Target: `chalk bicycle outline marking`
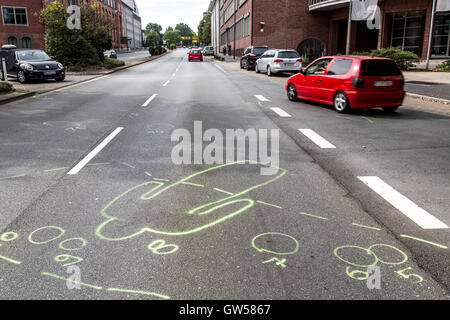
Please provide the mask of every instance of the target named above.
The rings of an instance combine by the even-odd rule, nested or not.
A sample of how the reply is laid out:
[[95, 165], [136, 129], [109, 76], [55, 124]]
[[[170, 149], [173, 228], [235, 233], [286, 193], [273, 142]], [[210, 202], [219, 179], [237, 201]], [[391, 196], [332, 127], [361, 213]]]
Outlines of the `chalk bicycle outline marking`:
[[[248, 198], [238, 198], [254, 190], [263, 187], [278, 180], [286, 174], [288, 170], [278, 168], [281, 173], [275, 177], [265, 182], [248, 188], [244, 190], [224, 198], [201, 205], [186, 212], [186, 214], [191, 215], [195, 214], [200, 215], [204, 215], [224, 207], [241, 202], [246, 203], [243, 207], [209, 223], [200, 226], [193, 229], [177, 232], [162, 231], [147, 227], [140, 228], [141, 230], [130, 235], [118, 238], [113, 238], [106, 236], [102, 233], [103, 229], [109, 224], [115, 221], [119, 220], [119, 218], [108, 214], [107, 211], [113, 204], [128, 194], [137, 189], [150, 184], [155, 184], [154, 181], [141, 184], [126, 191], [115, 198], [104, 207], [101, 211], [102, 216], [107, 219], [99, 225], [95, 232], [96, 236], [101, 239], [107, 241], [120, 241], [133, 238], [147, 232], [155, 234], [170, 236], [182, 236], [192, 234], [207, 229], [230, 219], [236, 216], [254, 206], [255, 201]], [[269, 166], [261, 163], [246, 160], [237, 162], [229, 163], [216, 166], [203, 170], [197, 172], [164, 187], [161, 185], [151, 190], [156, 191], [153, 195], [144, 198], [148, 200], [153, 199], [162, 193], [171, 189], [179, 185], [184, 185], [184, 183], [202, 174], [234, 165], [241, 164], [256, 164]], [[145, 195], [149, 195], [148, 191]]]

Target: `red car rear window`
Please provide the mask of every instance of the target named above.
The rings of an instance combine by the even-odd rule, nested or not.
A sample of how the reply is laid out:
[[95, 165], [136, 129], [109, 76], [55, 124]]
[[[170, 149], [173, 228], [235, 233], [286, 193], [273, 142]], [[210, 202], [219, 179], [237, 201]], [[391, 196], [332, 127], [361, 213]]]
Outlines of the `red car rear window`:
[[394, 61], [388, 60], [363, 60], [361, 70], [361, 75], [366, 76], [393, 76], [402, 75], [400, 70]]
[[191, 54], [201, 54], [201, 51], [199, 50], [193, 50], [192, 49]]

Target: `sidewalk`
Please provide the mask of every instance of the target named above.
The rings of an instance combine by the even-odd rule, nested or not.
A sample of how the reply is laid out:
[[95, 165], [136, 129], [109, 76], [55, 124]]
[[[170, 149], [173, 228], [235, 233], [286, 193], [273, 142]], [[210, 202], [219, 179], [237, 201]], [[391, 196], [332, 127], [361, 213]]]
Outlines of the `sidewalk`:
[[33, 95], [47, 93], [59, 89], [88, 81], [95, 78], [110, 74], [142, 64], [156, 59], [169, 53], [170, 51], [162, 55], [143, 58], [125, 62], [125, 66], [109, 70], [88, 72], [66, 72], [66, 79], [62, 82], [56, 82], [53, 80], [47, 80], [36, 82], [21, 84], [15, 79], [11, 79], [10, 81], [13, 85], [16, 91], [4, 95], [0, 95], [0, 105], [26, 98]]
[[[442, 99], [420, 96], [408, 93], [403, 105], [404, 108], [446, 116], [450, 117], [450, 102]], [[234, 62], [231, 56], [231, 60], [221, 61], [212, 58], [208, 58], [213, 62], [222, 67], [233, 71], [241, 72], [254, 77], [271, 81], [284, 85], [290, 75], [288, 74], [281, 74], [270, 77], [262, 73], [258, 74], [253, 71], [248, 71], [240, 69], [239, 60]], [[432, 72], [404, 72], [407, 81], [415, 81], [428, 82], [432, 84], [440, 81], [441, 83], [450, 84], [450, 73]], [[433, 83], [428, 81], [433, 80]]]
[[407, 72], [403, 72], [406, 82], [420, 82], [434, 84], [432, 83], [441, 84], [450, 84], [450, 72], [442, 72], [420, 71], [405, 71]]

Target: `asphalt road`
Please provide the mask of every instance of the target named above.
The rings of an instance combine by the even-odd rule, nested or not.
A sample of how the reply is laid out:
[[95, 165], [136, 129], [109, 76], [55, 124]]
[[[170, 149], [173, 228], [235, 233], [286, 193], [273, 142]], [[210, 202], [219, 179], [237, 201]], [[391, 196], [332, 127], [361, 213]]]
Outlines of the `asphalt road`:
[[[289, 102], [280, 84], [221, 68], [211, 62], [188, 63], [185, 50], [178, 50], [154, 61], [60, 91], [0, 107], [0, 298], [5, 299], [448, 299], [450, 230], [441, 226], [450, 225], [450, 151], [449, 118], [403, 109], [396, 114], [387, 115], [377, 110], [341, 116], [328, 107], [304, 102]], [[194, 137], [194, 121], [201, 121], [203, 131], [217, 128], [224, 136], [227, 129], [279, 129], [279, 151], [273, 150], [272, 161], [279, 157], [278, 173], [268, 176], [260, 174], [265, 165], [246, 161], [226, 164], [173, 164], [172, 152], [177, 143], [170, 140], [174, 129], [186, 129]], [[419, 215], [415, 222], [369, 188], [357, 177], [377, 177], [419, 206], [442, 224], [438, 229], [420, 226], [426, 214]], [[311, 129], [334, 145], [334, 149], [321, 149], [298, 129]], [[378, 266], [381, 289], [368, 289], [368, 266]], [[80, 162], [100, 147], [105, 147], [78, 172], [74, 172]], [[271, 108], [281, 108], [291, 117], [281, 117]], [[224, 147], [224, 154], [235, 156], [234, 148]], [[192, 152], [201, 148], [202, 143], [193, 143]]]

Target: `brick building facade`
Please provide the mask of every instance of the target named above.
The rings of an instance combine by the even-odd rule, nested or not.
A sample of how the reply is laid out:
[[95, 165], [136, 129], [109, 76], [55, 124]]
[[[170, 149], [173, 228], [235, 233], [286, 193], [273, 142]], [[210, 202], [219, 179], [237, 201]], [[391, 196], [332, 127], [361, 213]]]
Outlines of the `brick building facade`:
[[35, 48], [44, 49], [44, 27], [39, 22], [39, 18], [34, 14], [40, 12], [42, 5], [41, 0], [0, 0], [1, 13], [0, 32], [0, 46], [4, 44], [13, 44], [20, 48]]
[[[4, 44], [13, 44], [20, 48], [24, 48], [45, 49], [45, 29], [40, 23], [37, 15], [48, 0], [0, 0], [1, 13], [0, 34], [0, 46]], [[114, 27], [112, 31], [113, 48], [123, 48], [127, 44], [121, 44], [121, 40], [123, 33], [122, 8], [122, 4], [120, 0], [88, 0], [94, 1], [100, 4], [103, 13], [108, 16], [113, 21]], [[68, 0], [59, 0], [67, 5]]]
[[[224, 47], [232, 54], [240, 55], [247, 46], [254, 45], [267, 45], [272, 48], [289, 48], [296, 49], [302, 55], [308, 55], [310, 59], [327, 54], [345, 53], [347, 42], [347, 33], [349, 10], [349, 0], [212, 0], [210, 6], [214, 31], [213, 42], [216, 52], [222, 52]], [[367, 51], [373, 49], [395, 46], [417, 53], [422, 59], [426, 59], [431, 21], [433, 0], [379, 0], [378, 5], [380, 9], [380, 29], [368, 29], [366, 21], [353, 21], [351, 26], [350, 51]], [[435, 17], [432, 51], [432, 57], [441, 58], [450, 58], [450, 12], [438, 12]], [[236, 42], [234, 35], [236, 28]]]

